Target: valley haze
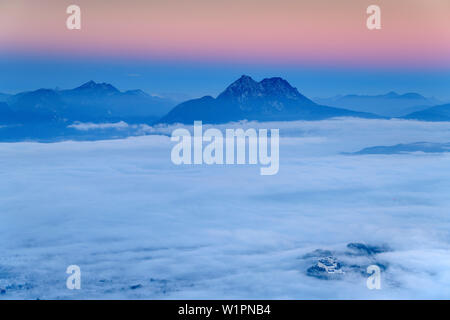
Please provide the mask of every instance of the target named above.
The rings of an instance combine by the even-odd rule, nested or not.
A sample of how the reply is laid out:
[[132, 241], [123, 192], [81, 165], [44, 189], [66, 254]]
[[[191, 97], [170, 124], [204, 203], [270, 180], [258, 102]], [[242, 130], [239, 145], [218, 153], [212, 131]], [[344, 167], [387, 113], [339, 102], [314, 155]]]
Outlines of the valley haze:
[[[416, 152], [400, 154], [344, 155], [368, 147], [427, 141], [446, 144], [450, 139], [450, 123], [428, 121], [343, 118], [316, 121], [266, 122], [244, 122], [212, 126], [221, 130], [228, 128], [280, 128], [280, 172], [272, 176], [260, 176], [258, 166], [176, 166], [169, 159], [172, 144], [168, 136], [176, 126], [155, 127], [152, 135], [100, 141], [66, 141], [54, 143], [21, 142], [0, 144], [2, 156], [0, 235], [1, 258], [0, 263], [2, 299], [245, 299], [444, 299], [450, 294], [449, 197], [450, 152]], [[367, 290], [365, 283], [367, 274], [347, 271], [341, 279], [326, 280], [309, 276], [307, 270], [316, 263], [319, 252], [327, 252], [345, 266], [362, 266], [375, 262], [383, 266], [381, 290]], [[67, 265], [79, 265], [82, 272], [82, 290], [67, 290], [65, 286]], [[351, 242], [390, 248], [373, 256], [351, 254], [347, 247]]]

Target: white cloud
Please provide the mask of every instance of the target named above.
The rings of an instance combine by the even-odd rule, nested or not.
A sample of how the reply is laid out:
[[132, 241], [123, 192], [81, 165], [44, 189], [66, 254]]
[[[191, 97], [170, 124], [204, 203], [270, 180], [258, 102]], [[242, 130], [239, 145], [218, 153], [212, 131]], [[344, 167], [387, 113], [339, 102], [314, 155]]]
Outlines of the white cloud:
[[[450, 206], [450, 154], [373, 155], [349, 156], [338, 154], [374, 145], [386, 145], [419, 141], [450, 142], [450, 123], [345, 119], [315, 122], [265, 123], [244, 123], [243, 126], [281, 128], [280, 172], [273, 176], [259, 176], [259, 166], [174, 166], [170, 159], [171, 142], [167, 136], [155, 135], [97, 142], [25, 143], [0, 143], [2, 174], [0, 182], [0, 253], [0, 289], [9, 286], [5, 297], [10, 298], [214, 298], [362, 298], [447, 298], [450, 293], [450, 221], [448, 217]], [[386, 243], [394, 250], [379, 256], [390, 265], [383, 275], [382, 290], [367, 290], [364, 277], [349, 277], [342, 281], [323, 281], [304, 275], [310, 263], [298, 258], [316, 248], [343, 250], [348, 242]], [[65, 290], [66, 268], [72, 264], [80, 265], [82, 273], [82, 291]], [[146, 127], [147, 132], [170, 135], [172, 127]], [[133, 290], [130, 286], [141, 283], [141, 288]]]
[[126, 122], [122, 121], [114, 123], [92, 123], [88, 122], [88, 123], [77, 122], [68, 126], [68, 128], [73, 128], [77, 130], [84, 131], [100, 129], [119, 129], [119, 130], [128, 128], [129, 126]]

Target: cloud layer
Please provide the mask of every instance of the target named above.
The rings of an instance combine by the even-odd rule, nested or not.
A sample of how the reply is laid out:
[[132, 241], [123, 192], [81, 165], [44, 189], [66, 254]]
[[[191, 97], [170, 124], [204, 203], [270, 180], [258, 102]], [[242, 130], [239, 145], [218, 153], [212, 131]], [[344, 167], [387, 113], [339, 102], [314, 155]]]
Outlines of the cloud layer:
[[[245, 123], [238, 126], [280, 128], [280, 172], [274, 176], [259, 176], [259, 166], [174, 166], [170, 160], [171, 142], [167, 136], [155, 135], [118, 140], [88, 142], [24, 143], [0, 144], [2, 176], [0, 180], [0, 288], [7, 288], [2, 298], [138, 298], [172, 299], [177, 298], [266, 298], [270, 299], [305, 298], [327, 299], [332, 298], [368, 299], [385, 298], [447, 298], [450, 293], [449, 209], [450, 173], [450, 154], [368, 155], [358, 156], [340, 155], [374, 145], [389, 145], [419, 141], [450, 142], [450, 123], [423, 123], [414, 121], [342, 119], [312, 122], [272, 123]], [[343, 250], [349, 241], [389, 245], [393, 250], [379, 255], [390, 267], [383, 273], [382, 290], [367, 290], [364, 276], [347, 277], [343, 280], [327, 281], [309, 277], [304, 273], [310, 265], [300, 257], [316, 249]], [[66, 267], [72, 264], [80, 265], [82, 273], [82, 290], [66, 290]], [[153, 133], [170, 134], [172, 127], [150, 128]]]

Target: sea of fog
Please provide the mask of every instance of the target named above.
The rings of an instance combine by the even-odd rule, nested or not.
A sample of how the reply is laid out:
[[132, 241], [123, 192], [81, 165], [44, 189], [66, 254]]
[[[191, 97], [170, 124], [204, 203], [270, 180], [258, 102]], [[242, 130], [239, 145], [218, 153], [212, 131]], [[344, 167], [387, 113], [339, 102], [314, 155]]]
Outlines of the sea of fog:
[[[149, 135], [117, 140], [45, 143], [25, 142], [0, 144], [0, 299], [117, 299], [322, 299], [449, 298], [450, 291], [450, 153], [417, 153], [390, 155], [345, 155], [366, 147], [416, 142], [450, 142], [450, 123], [432, 123], [398, 120], [339, 119], [313, 122], [265, 123], [246, 123], [223, 125], [219, 127], [280, 128], [280, 169], [276, 176], [260, 176], [259, 165], [175, 166], [169, 158], [173, 144], [168, 136], [174, 127], [143, 128]], [[308, 276], [306, 272], [313, 262], [302, 257], [317, 249], [344, 252], [349, 242], [388, 246], [389, 250], [376, 256], [387, 268], [382, 270], [381, 290], [368, 290], [364, 274], [346, 275], [339, 279], [324, 280]], [[81, 290], [66, 289], [66, 267], [77, 264], [81, 269]], [[104, 130], [86, 123], [81, 130]], [[117, 130], [127, 125], [122, 123]]]

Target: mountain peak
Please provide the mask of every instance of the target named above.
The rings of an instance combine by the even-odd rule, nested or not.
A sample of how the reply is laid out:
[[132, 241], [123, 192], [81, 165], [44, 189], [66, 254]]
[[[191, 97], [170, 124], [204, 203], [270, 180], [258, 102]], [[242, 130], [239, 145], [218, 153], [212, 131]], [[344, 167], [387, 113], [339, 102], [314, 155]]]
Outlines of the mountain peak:
[[289, 82], [284, 79], [280, 77], [272, 77], [270, 78], [264, 78], [261, 82], [261, 83], [276, 84], [281, 84], [285, 85], [290, 86]]
[[415, 99], [426, 100], [426, 98], [420, 94], [412, 92], [405, 93], [403, 94], [399, 94], [393, 91], [392, 91], [381, 97], [400, 99]]
[[400, 96], [403, 98], [408, 99], [419, 99], [426, 100], [426, 98], [420, 94], [411, 92], [407, 93], [404, 94]]
[[255, 82], [252, 77], [244, 74], [242, 75], [241, 76], [238, 80], [234, 81], [236, 82]]
[[289, 98], [299, 98], [301, 95], [296, 88], [292, 87], [289, 82], [282, 78], [278, 77], [273, 77], [271, 78], [267, 78], [263, 79], [260, 83], [264, 89], [265, 93], [271, 95], [279, 96], [283, 96]]
[[399, 94], [393, 91], [392, 91], [388, 92], [388, 93], [384, 95], [384, 97], [391, 98], [395, 98], [399, 96]]
[[80, 86], [80, 88], [93, 87], [96, 85], [96, 82], [92, 80], [89, 81]]
[[239, 79], [232, 83], [229, 87], [253, 87], [257, 86], [258, 82], [256, 81], [251, 77], [247, 75], [242, 75]]
[[250, 77], [251, 76], [243, 75], [241, 77], [226, 88], [226, 90], [219, 95], [218, 98], [232, 98], [249, 97], [256, 96], [260, 95], [262, 90], [262, 86], [257, 82]]
[[218, 98], [243, 98], [267, 96], [275, 96], [296, 99], [303, 96], [298, 92], [296, 88], [292, 87], [289, 82], [280, 77], [266, 78], [259, 82], [256, 81], [248, 75], [242, 75], [239, 79], [235, 81], [230, 85], [225, 90]]
[[91, 80], [74, 89], [75, 90], [98, 90], [114, 92], [119, 92], [119, 90], [110, 84], [106, 83], [96, 83], [95, 81]]
[[182, 103], [173, 108], [167, 115], [160, 119], [159, 123], [191, 123], [196, 120], [201, 120], [205, 123], [223, 123], [242, 120], [273, 121], [302, 120], [321, 120], [335, 117], [352, 116], [366, 118], [379, 118], [376, 115], [320, 105], [315, 103], [303, 95], [287, 81], [279, 77], [267, 78], [259, 82], [246, 75], [242, 76], [232, 83], [215, 99], [209, 96], [198, 99], [193, 99]]
[[140, 89], [135, 89], [137, 90], [128, 90], [124, 92], [124, 94], [137, 96], [148, 97], [149, 95]]

